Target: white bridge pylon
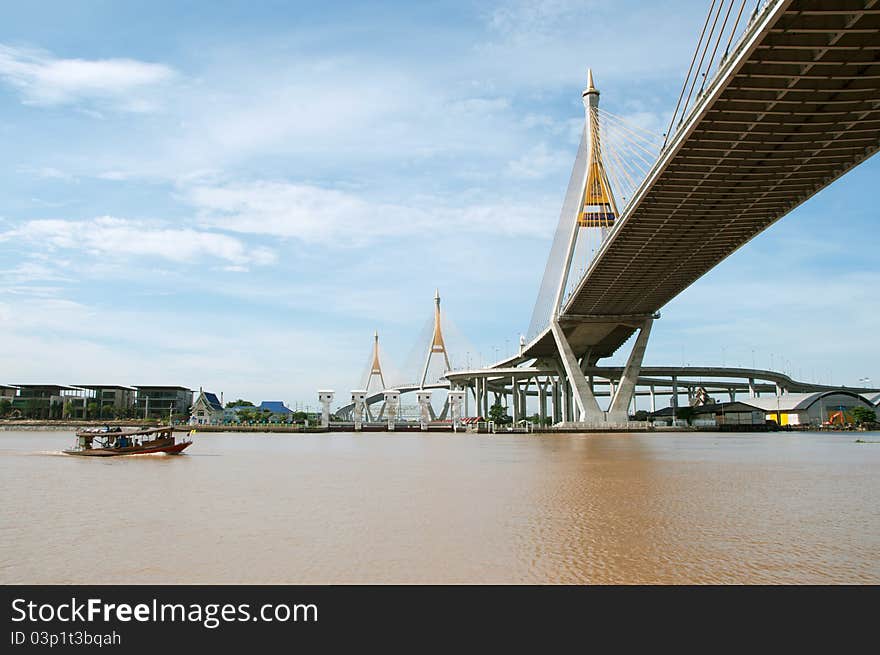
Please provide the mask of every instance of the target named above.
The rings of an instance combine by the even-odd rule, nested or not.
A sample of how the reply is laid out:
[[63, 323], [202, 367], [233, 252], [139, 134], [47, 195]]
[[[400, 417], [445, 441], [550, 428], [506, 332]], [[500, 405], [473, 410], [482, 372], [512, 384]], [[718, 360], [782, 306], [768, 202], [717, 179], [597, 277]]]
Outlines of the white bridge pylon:
[[379, 386], [377, 390], [382, 392], [386, 388], [379, 355], [379, 335], [377, 330], [374, 334], [374, 339], [371, 366], [364, 385], [364, 389], [370, 393], [374, 380], [378, 379]]
[[[627, 422], [652, 323], [659, 314], [634, 316], [569, 316], [561, 313], [567, 295], [581, 279], [583, 271], [614, 229], [624, 208], [656, 155], [651, 153], [651, 138], [613, 114], [599, 110], [600, 95], [590, 69], [582, 96], [585, 114], [584, 129], [535, 309], [538, 325], [547, 335], [542, 353], [529, 352], [522, 340], [519, 354], [473, 374], [470, 378], [454, 374], [452, 388], [462, 384], [473, 392], [478, 414], [488, 415], [490, 408], [489, 393], [494, 393], [496, 402], [503, 399], [518, 420], [526, 420], [529, 388], [537, 384], [542, 407], [539, 417], [548, 418], [542, 404], [546, 396], [553, 400], [552, 422], [559, 424], [619, 424]], [[617, 378], [607, 411], [601, 408], [594, 392], [594, 380], [585, 374], [603, 354], [597, 346], [621, 325], [640, 331], [622, 375]], [[524, 376], [529, 368], [555, 371], [554, 380]], [[520, 374], [512, 371], [528, 362], [535, 362]], [[500, 371], [496, 380], [489, 375], [491, 369]]]
[[451, 367], [444, 339], [442, 334], [440, 302], [439, 288], [435, 292], [434, 302], [435, 302], [433, 331], [426, 358], [419, 384], [420, 388], [424, 388], [428, 374], [429, 368], [432, 358], [436, 355], [442, 354], [444, 359], [445, 365], [444, 373], [450, 371]]
[[[377, 330], [374, 334], [373, 347], [370, 365], [363, 388], [365, 392], [365, 398], [369, 397], [370, 393], [382, 392], [386, 390], [386, 386], [381, 364], [379, 352], [379, 335]], [[369, 403], [365, 403], [363, 408], [369, 422], [374, 420]], [[379, 414], [376, 420], [382, 420], [388, 405], [384, 399]]]
[[563, 384], [575, 401], [563, 417], [563, 422], [597, 423], [606, 422], [623, 423], [628, 420], [628, 410], [644, 355], [653, 317], [644, 318], [639, 326], [640, 332], [607, 412], [600, 408], [590, 382], [584, 374], [584, 368], [595, 364], [589, 350], [580, 358], [576, 357], [560, 317], [560, 309], [572, 277], [572, 265], [583, 232], [598, 234], [599, 242], [603, 241], [619, 215], [613, 189], [605, 162], [601, 137], [599, 105], [600, 91], [595, 87], [592, 70], [588, 70], [587, 88], [582, 93], [585, 112], [586, 165], [577, 187], [579, 200], [575, 217], [562, 215], [559, 222], [571, 224], [564, 262], [557, 284], [549, 320], [549, 325], [564, 375]]
[[432, 335], [426, 355], [425, 363], [420, 377], [418, 398], [421, 411], [423, 429], [426, 429], [426, 421], [428, 417], [432, 420], [445, 420], [449, 409], [449, 397], [445, 400], [441, 414], [437, 416], [431, 403], [431, 392], [425, 390], [429, 369], [433, 358], [442, 354], [444, 367], [443, 373], [444, 377], [452, 368], [443, 336], [441, 324], [441, 300], [438, 288], [434, 297], [434, 317]]

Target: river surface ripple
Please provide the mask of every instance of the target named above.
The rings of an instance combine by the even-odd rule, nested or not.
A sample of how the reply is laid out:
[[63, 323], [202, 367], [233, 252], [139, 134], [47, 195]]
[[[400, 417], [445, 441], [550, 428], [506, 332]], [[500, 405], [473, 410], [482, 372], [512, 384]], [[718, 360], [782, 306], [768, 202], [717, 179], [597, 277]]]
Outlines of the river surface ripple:
[[0, 583], [836, 583], [880, 583], [880, 444], [856, 444], [856, 438], [880, 440], [880, 436], [849, 433], [450, 436], [410, 434], [323, 434], [301, 435], [200, 434], [184, 456], [143, 456], [102, 459], [67, 457], [59, 452], [73, 443], [72, 434], [53, 432], [0, 432]]

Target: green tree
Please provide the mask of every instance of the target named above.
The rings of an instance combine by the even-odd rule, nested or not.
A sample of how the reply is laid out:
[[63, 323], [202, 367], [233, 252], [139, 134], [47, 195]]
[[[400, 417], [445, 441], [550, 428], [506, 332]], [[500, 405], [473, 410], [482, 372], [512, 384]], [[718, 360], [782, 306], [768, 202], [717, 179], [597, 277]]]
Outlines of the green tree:
[[2, 398], [0, 401], [0, 417], [4, 417], [9, 414], [12, 408], [12, 404], [7, 398]]
[[877, 422], [877, 417], [875, 411], [866, 407], [859, 406], [852, 409], [851, 413], [854, 423], [859, 426]]
[[99, 407], [96, 402], [89, 402], [86, 408], [87, 412], [87, 416], [84, 418], [93, 418], [91, 419], [97, 418]]
[[494, 422], [497, 425], [506, 425], [512, 423], [512, 418], [506, 413], [506, 409], [499, 403], [497, 402], [489, 408], [489, 420]]
[[238, 400], [231, 401], [226, 404], [226, 408], [243, 407], [254, 407], [254, 404], [252, 402], [242, 399], [236, 399]]
[[542, 420], [539, 414], [535, 412], [529, 419], [534, 425], [539, 426], [547, 426], [551, 424], [553, 420], [549, 417], [546, 417]]
[[639, 421], [647, 421], [649, 413], [645, 410], [638, 410], [631, 418], [632, 420]]
[[246, 409], [238, 410], [237, 415], [239, 422], [243, 423], [247, 423], [251, 422], [255, 420], [255, 410], [250, 408]]

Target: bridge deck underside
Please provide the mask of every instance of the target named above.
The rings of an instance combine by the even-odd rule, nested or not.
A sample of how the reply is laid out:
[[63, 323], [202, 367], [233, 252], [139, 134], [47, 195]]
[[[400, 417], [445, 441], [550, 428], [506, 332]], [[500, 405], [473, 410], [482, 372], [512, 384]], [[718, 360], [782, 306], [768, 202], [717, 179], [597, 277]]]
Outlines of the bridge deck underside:
[[[877, 2], [846, 0], [794, 0], [728, 77], [727, 85], [694, 123], [689, 134], [682, 140], [641, 201], [627, 215], [562, 310], [562, 316], [629, 315], [653, 313], [745, 243], [828, 184], [878, 150], [880, 136], [880, 9], [867, 9]], [[594, 352], [608, 357], [634, 332], [632, 327], [611, 328], [594, 346]], [[535, 354], [552, 343], [535, 343]], [[566, 331], [576, 338], [578, 328], [572, 326]]]

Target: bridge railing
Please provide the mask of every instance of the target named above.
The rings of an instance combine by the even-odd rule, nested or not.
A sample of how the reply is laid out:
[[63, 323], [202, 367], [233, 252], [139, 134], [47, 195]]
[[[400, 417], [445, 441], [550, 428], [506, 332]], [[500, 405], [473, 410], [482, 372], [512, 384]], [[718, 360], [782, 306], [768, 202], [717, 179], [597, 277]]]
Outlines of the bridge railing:
[[[710, 88], [728, 60], [735, 58], [745, 43], [749, 31], [760, 22], [762, 15], [773, 5], [783, 0], [758, 0], [753, 9], [744, 17], [747, 2], [743, 0], [737, 10], [735, 6], [738, 0], [722, 0], [711, 4], [676, 106], [671, 119], [664, 141], [664, 148], [683, 125], [687, 124], [690, 115]], [[698, 81], [701, 87], [694, 94]], [[723, 52], [718, 53], [723, 43]]]

